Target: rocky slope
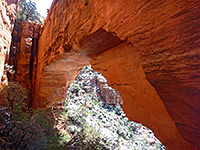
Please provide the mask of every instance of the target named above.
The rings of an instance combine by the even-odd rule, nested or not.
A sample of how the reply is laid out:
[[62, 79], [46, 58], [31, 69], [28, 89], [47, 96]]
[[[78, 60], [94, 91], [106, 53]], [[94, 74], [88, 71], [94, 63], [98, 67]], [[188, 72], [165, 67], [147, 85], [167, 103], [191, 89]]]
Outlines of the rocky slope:
[[[67, 88], [72, 80], [67, 79], [74, 79], [84, 65], [75, 59], [68, 59], [68, 55], [72, 55], [75, 51], [75, 56], [79, 55], [80, 62], [87, 60], [83, 64], [89, 64], [92, 57], [92, 67], [96, 70], [102, 72], [107, 79], [109, 84], [117, 89], [121, 95], [124, 101], [123, 107], [125, 112], [130, 119], [143, 123], [152, 128], [155, 133], [168, 148], [173, 149], [197, 149], [199, 138], [199, 126], [200, 122], [199, 117], [199, 67], [200, 61], [199, 57], [200, 33], [199, 29], [200, 21], [199, 17], [200, 4], [200, 0], [190, 0], [186, 1], [178, 0], [174, 1], [170, 0], [162, 1], [150, 0], [140, 1], [118, 0], [114, 1], [110, 0], [95, 1], [89, 0], [74, 1], [64, 0], [54, 0], [44, 25], [43, 31], [38, 44], [39, 48], [38, 53], [38, 63], [35, 93], [35, 103], [42, 103], [40, 97], [47, 100], [50, 103], [56, 100], [46, 96], [53, 91], [55, 84], [57, 89]], [[67, 59], [72, 62], [68, 69], [64, 69], [67, 64]], [[156, 118], [160, 118], [162, 126], [158, 125]], [[72, 74], [67, 72], [67, 70], [75, 70]], [[62, 77], [62, 82], [58, 82], [58, 77]], [[74, 64], [79, 67], [74, 69]], [[44, 78], [47, 74], [48, 78]]]
[[[121, 107], [121, 98], [118, 92], [113, 89], [106, 84], [106, 80], [101, 74], [96, 72], [89, 67], [91, 66], [87, 66], [82, 70], [80, 74], [74, 82], [70, 84], [67, 92], [67, 96], [64, 107], [64, 111], [62, 112], [64, 120], [65, 120], [63, 126], [60, 126], [61, 132], [67, 136], [66, 132], [68, 132], [68, 140], [67, 140], [69, 149], [79, 148], [84, 149], [109, 149], [123, 150], [134, 149], [140, 150], [145, 149], [150, 149], [165, 150], [165, 148], [160, 141], [156, 138], [151, 130], [140, 124], [135, 122], [130, 121], [126, 116]], [[108, 96], [111, 101], [108, 101]], [[82, 141], [81, 139], [85, 139]]]
[[0, 84], [5, 80], [7, 80], [7, 77], [5, 73], [4, 75], [4, 66], [7, 62], [8, 64], [8, 58], [10, 50], [11, 39], [11, 35], [14, 24], [14, 22], [16, 14], [16, 1], [18, 0], [1, 0], [0, 3]]

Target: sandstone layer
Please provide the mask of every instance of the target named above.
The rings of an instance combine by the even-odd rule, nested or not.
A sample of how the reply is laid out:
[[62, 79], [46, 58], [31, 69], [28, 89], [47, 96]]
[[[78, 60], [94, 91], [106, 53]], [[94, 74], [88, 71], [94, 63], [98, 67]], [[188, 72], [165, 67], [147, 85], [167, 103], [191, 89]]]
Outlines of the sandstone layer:
[[37, 50], [39, 34], [41, 25], [39, 24], [34, 23], [26, 21], [27, 22], [16, 22], [15, 25], [12, 35], [12, 40], [10, 52], [9, 61], [9, 65], [13, 66], [13, 70], [15, 70], [15, 74], [8, 74], [9, 80], [10, 81], [15, 81], [19, 83], [26, 88], [33, 92], [34, 92], [35, 81], [37, 64]]
[[8, 58], [10, 50], [11, 39], [11, 35], [14, 24], [14, 22], [16, 14], [16, 1], [18, 0], [1, 0], [0, 3], [0, 83], [7, 80], [6, 71], [4, 73], [4, 66], [6, 63], [6, 61]]
[[[87, 66], [90, 62], [91, 59], [87, 56], [84, 56], [80, 54], [74, 53], [65, 53], [56, 59], [51, 63], [43, 68], [42, 72], [40, 75], [40, 84], [39, 91], [35, 98], [37, 100], [35, 100], [33, 105], [36, 106], [45, 107], [49, 107], [62, 105], [61, 103], [66, 99], [66, 95], [68, 86], [74, 81], [84, 66]], [[41, 59], [40, 58], [38, 63], [40, 66], [40, 61]]]
[[[102, 72], [108, 80], [109, 84], [120, 92], [124, 102], [123, 108], [130, 119], [140, 122], [151, 128], [166, 147], [170, 149], [198, 149], [199, 145], [200, 118], [199, 115], [200, 83], [199, 72], [200, 61], [199, 57], [200, 33], [200, 0], [190, 0], [186, 1], [180, 0], [151, 1], [147, 0], [141, 1], [119, 0], [114, 1], [110, 0], [93, 1], [89, 0], [74, 1], [68, 0], [54, 0], [45, 23], [38, 45], [38, 63], [34, 104], [47, 103], [56, 103], [58, 96], [51, 98], [48, 97], [55, 92], [54, 85], [58, 89], [66, 88], [72, 80], [67, 79], [74, 79], [83, 65], [89, 63], [92, 57], [91, 65], [97, 70]], [[76, 62], [77, 69], [67, 61]], [[71, 59], [72, 55], [79, 56], [79, 58]], [[67, 72], [74, 69], [73, 73]], [[42, 98], [44, 102], [40, 102]]]
[[[138, 52], [136, 50], [132, 45], [125, 43], [104, 52], [95, 57], [91, 63], [94, 69], [103, 73], [103, 74], [107, 79], [110, 85], [117, 90], [118, 90], [124, 102], [123, 104], [123, 108], [125, 112], [130, 120], [135, 120], [144, 124], [155, 131], [156, 136], [159, 137], [161, 141], [165, 144], [167, 148], [172, 149], [185, 149], [183, 148], [191, 149], [183, 140], [179, 132], [176, 127], [175, 122], [171, 118], [166, 109], [165, 106], [156, 91], [148, 81], [147, 81]], [[176, 139], [176, 142], [173, 140]]]

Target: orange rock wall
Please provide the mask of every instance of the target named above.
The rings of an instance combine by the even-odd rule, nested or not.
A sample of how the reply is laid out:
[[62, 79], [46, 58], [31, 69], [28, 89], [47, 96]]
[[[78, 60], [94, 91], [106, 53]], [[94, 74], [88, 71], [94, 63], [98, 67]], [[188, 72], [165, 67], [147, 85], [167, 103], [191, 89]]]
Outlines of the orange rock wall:
[[[151, 0], [137, 1], [125, 0], [102, 0], [98, 1], [86, 0], [75, 1], [67, 0], [54, 0], [44, 25], [43, 31], [40, 37], [38, 45], [38, 63], [34, 103], [40, 103], [40, 97], [49, 103], [54, 100], [48, 97], [49, 93], [53, 92], [52, 88], [55, 84], [59, 88], [66, 87], [69, 83], [66, 81], [69, 76], [65, 74], [69, 69], [73, 69], [73, 64], [71, 68], [58, 70], [66, 65], [66, 60], [76, 61], [79, 67], [78, 61], [91, 60], [83, 58], [89, 56], [93, 59], [92, 64], [95, 69], [101, 71], [106, 77], [111, 85], [118, 90], [122, 96], [124, 103], [124, 110], [131, 119], [143, 123], [152, 129], [160, 140], [170, 149], [196, 149], [199, 144], [199, 98], [200, 80], [199, 76], [200, 62], [199, 56], [200, 34], [199, 28], [200, 24], [200, 0], [167, 0], [163, 1]], [[79, 59], [69, 59], [68, 55], [77, 55], [81, 55]], [[63, 82], [56, 81], [57, 77], [65, 76]], [[46, 73], [50, 74], [53, 69], [53, 74], [46, 78]], [[77, 69], [73, 75], [73, 79], [78, 73]], [[126, 44], [131, 45], [131, 48], [127, 48]]]
[[[92, 60], [87, 56], [82, 55], [75, 53], [65, 53], [52, 62], [48, 65], [44, 67], [41, 74], [40, 75], [40, 85], [38, 90], [38, 94], [36, 95], [35, 100], [33, 106], [48, 107], [63, 105], [61, 104], [66, 98], [66, 94], [68, 86], [74, 81], [84, 66], [86, 66], [90, 64], [90, 60]], [[39, 63], [37, 64], [40, 64], [40, 60]]]
[[14, 70], [15, 70], [15, 74], [8, 74], [9, 80], [10, 81], [16, 81], [26, 88], [33, 92], [34, 92], [35, 81], [37, 64], [37, 49], [39, 34], [41, 26], [40, 24], [33, 23], [28, 21], [26, 22], [19, 22], [15, 23], [15, 26], [12, 35], [12, 41], [9, 59], [9, 65], [12, 65]]
[[0, 3], [0, 83], [6, 80], [7, 80], [6, 73], [5, 71], [4, 73], [4, 64], [6, 63], [6, 59], [8, 59], [10, 49], [11, 39], [11, 35], [14, 24], [15, 17], [16, 13], [16, 0], [1, 0]]
[[91, 63], [93, 67], [96, 71], [102, 72], [108, 81], [110, 86], [119, 91], [121, 96], [124, 101], [123, 108], [129, 119], [142, 123], [153, 130], [155, 134], [163, 143], [169, 149], [190, 149], [191, 147], [185, 143], [176, 127], [175, 123], [167, 111], [165, 106], [163, 102], [155, 90], [146, 78], [142, 65], [139, 54], [135, 48], [135, 47], [129, 44], [122, 44], [118, 46], [104, 52], [98, 55], [93, 59]]

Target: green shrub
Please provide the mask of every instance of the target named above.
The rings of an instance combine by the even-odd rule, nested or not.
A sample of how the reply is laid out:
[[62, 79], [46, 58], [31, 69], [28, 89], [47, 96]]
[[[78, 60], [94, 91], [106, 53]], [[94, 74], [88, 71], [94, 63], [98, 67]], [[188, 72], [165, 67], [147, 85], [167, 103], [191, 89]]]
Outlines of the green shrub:
[[28, 92], [20, 85], [16, 83], [11, 83], [11, 81], [8, 85], [4, 85], [1, 89], [0, 94], [9, 102], [9, 106], [6, 108], [0, 108], [0, 149], [10, 149], [25, 150], [23, 149], [32, 150], [42, 150], [59, 149], [59, 140], [58, 142], [59, 136], [58, 131], [54, 127], [54, 123], [55, 121], [53, 116], [51, 110], [39, 110], [28, 109], [27, 104], [23, 101], [28, 98]]
[[[29, 100], [29, 96], [28, 98], [29, 93], [28, 90], [21, 86], [19, 83], [15, 82], [7, 82], [9, 83], [1, 86], [0, 87], [0, 96], [2, 99], [3, 100], [8, 102], [9, 106], [9, 110], [11, 114], [15, 114], [20, 113], [17, 111], [22, 111], [20, 110], [27, 108], [27, 104]], [[14, 108], [15, 106], [15, 110]]]
[[40, 15], [37, 11], [36, 7], [36, 3], [31, 1], [32, 0], [29, 0], [27, 3], [26, 0], [19, 0], [18, 4], [19, 8], [19, 10], [16, 16], [16, 20], [17, 22], [32, 21], [37, 23], [41, 23], [41, 19], [40, 21], [41, 16]]

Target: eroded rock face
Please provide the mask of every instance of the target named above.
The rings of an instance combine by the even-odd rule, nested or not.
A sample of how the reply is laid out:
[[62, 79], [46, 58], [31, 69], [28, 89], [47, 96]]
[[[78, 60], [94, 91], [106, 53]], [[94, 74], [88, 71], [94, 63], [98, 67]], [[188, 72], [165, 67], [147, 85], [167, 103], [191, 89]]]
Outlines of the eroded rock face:
[[[118, 105], [122, 106], [123, 102], [123, 101], [118, 91], [108, 86], [107, 81], [102, 75], [102, 74], [97, 72], [92, 69], [91, 70], [91, 66], [86, 66], [81, 72], [79, 76], [78, 76], [76, 80], [76, 84], [78, 84], [78, 87], [77, 92], [82, 92], [82, 94], [86, 93], [91, 94], [95, 93], [97, 95], [98, 99], [98, 101], [101, 101], [110, 105], [114, 105], [112, 106]], [[69, 88], [68, 91], [70, 90]], [[71, 92], [73, 92], [72, 90]]]
[[91, 58], [88, 57], [77, 53], [66, 53], [60, 56], [48, 65], [44, 67], [42, 72], [41, 74], [39, 91], [37, 97], [35, 97], [34, 106], [45, 106], [47, 107], [56, 106], [62, 102], [66, 99], [66, 94], [68, 86], [74, 81], [84, 66], [85, 66], [89, 65]]
[[8, 79], [5, 73], [4, 72], [4, 64], [6, 63], [6, 59], [8, 59], [9, 54], [10, 50], [11, 38], [12, 29], [13, 29], [16, 12], [16, 0], [1, 0], [0, 3], [0, 83]]
[[37, 62], [37, 50], [39, 34], [41, 25], [39, 24], [34, 23], [26, 21], [27, 22], [17, 22], [15, 23], [15, 27], [12, 34], [12, 41], [9, 59], [9, 65], [12, 65], [14, 70], [15, 70], [15, 74], [8, 74], [9, 78], [9, 81], [16, 81], [26, 88], [33, 92], [34, 91], [35, 81]]
[[[91, 62], [93, 69], [102, 73], [107, 78], [109, 86], [110, 85], [117, 90], [118, 90], [123, 100], [124, 100], [123, 107], [124, 110], [130, 120], [136, 120], [144, 124], [155, 131], [157, 136], [165, 143], [166, 143], [169, 148], [173, 149], [186, 148], [188, 145], [184, 141], [176, 127], [175, 122], [171, 118], [168, 113], [161, 99], [155, 90], [151, 85], [146, 78], [145, 73], [143, 69], [139, 54], [134, 47], [135, 46], [125, 43], [104, 52], [96, 56]], [[164, 136], [165, 134], [165, 138], [161, 138]], [[173, 140], [176, 139], [176, 142]]]
[[[66, 63], [59, 63], [59, 57], [65, 56], [75, 52], [80, 54], [80, 61], [84, 58], [89, 56], [93, 59], [92, 64], [93, 68], [103, 73], [111, 86], [116, 88], [120, 93], [124, 101], [124, 110], [130, 118], [143, 123], [152, 129], [160, 140], [170, 149], [197, 149], [199, 138], [199, 91], [200, 87], [199, 80], [199, 60], [200, 30], [199, 32], [200, 21], [199, 17], [200, 4], [200, 0], [190, 0], [186, 1], [180, 0], [173, 1], [169, 0], [163, 1], [149, 0], [141, 1], [120, 0], [94, 1], [90, 0], [84, 1], [55, 0], [50, 10], [46, 21], [45, 22], [43, 32], [39, 40], [38, 63], [35, 93], [35, 103], [40, 103], [40, 97], [46, 98], [49, 93], [54, 91], [52, 86], [56, 84], [59, 88], [66, 86], [66, 79], [69, 77], [66, 74], [64, 83], [56, 81], [56, 77], [63, 76], [63, 71], [57, 71], [58, 68], [62, 68]], [[55, 72], [46, 79], [46, 73], [50, 74], [48, 67]], [[159, 126], [155, 118], [160, 118]], [[80, 72], [76, 72], [72, 75], [74, 77]], [[132, 46], [128, 49], [127, 44]], [[48, 83], [52, 81], [53, 85]], [[72, 65], [69, 69], [73, 69]], [[50, 99], [47, 101], [54, 101]], [[184, 137], [185, 141], [181, 138]]]

